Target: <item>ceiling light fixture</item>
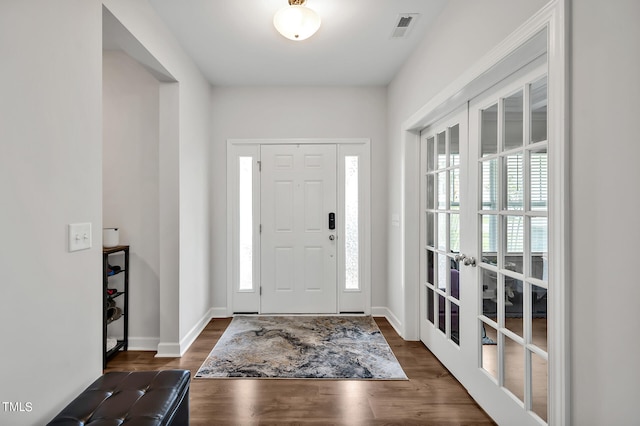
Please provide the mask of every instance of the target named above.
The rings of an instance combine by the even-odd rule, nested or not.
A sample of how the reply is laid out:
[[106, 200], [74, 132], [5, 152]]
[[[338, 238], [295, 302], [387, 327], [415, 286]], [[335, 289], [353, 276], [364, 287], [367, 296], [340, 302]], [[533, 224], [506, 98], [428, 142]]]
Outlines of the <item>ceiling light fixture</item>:
[[297, 41], [304, 40], [310, 37], [319, 29], [321, 22], [319, 15], [314, 11], [304, 6], [307, 0], [288, 0], [290, 5], [278, 11], [274, 16], [273, 22], [275, 27], [281, 35], [291, 40]]

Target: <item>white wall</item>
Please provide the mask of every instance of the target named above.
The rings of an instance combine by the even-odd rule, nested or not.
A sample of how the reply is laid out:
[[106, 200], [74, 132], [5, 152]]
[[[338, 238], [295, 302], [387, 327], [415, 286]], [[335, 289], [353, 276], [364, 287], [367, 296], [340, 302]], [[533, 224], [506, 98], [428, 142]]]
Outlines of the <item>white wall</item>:
[[[398, 73], [388, 88], [389, 198], [388, 216], [400, 215], [400, 226], [390, 222], [387, 226], [389, 235], [388, 306], [393, 314], [401, 323], [399, 327], [405, 338], [417, 339], [416, 319], [417, 315], [417, 299], [405, 300], [405, 286], [417, 286], [418, 271], [405, 271], [402, 253], [406, 250], [405, 256], [415, 256], [418, 252], [418, 242], [416, 234], [418, 223], [404, 222], [403, 212], [405, 200], [408, 208], [417, 208], [418, 191], [417, 164], [417, 145], [413, 143], [404, 144], [401, 137], [403, 122], [492, 49], [545, 4], [544, 0], [517, 2], [506, 0], [484, 0], [480, 2], [471, 2], [463, 0], [450, 0], [447, 4], [434, 26], [426, 35], [423, 41]], [[404, 225], [408, 241], [406, 245], [402, 231]]]
[[607, 2], [582, 0], [573, 2], [572, 116], [570, 126], [572, 133], [571, 193], [572, 260], [571, 319], [573, 425], [623, 425], [636, 424], [640, 377], [638, 326], [640, 322], [640, 288], [638, 274], [634, 268], [638, 257], [640, 194], [638, 187], [640, 183], [638, 128], [640, 89], [640, 28], [637, 23], [640, 18], [640, 3], [635, 0], [619, 0]]
[[386, 90], [381, 87], [247, 87], [239, 88], [215, 87], [213, 91], [212, 110], [213, 132], [211, 162], [213, 228], [212, 233], [213, 246], [211, 259], [213, 279], [212, 305], [223, 314], [226, 310], [226, 291], [227, 287], [226, 266], [227, 258], [226, 247], [226, 139], [247, 138], [371, 138], [372, 178], [372, 307], [386, 306], [386, 265], [387, 247], [384, 229], [386, 221], [387, 178], [386, 127]]
[[[104, 51], [103, 59], [103, 227], [118, 227], [120, 235], [120, 243], [130, 245], [129, 292], [129, 349], [156, 350], [159, 342], [160, 331], [159, 320], [159, 97], [159, 81], [127, 54], [119, 51]], [[121, 332], [120, 323], [115, 323], [109, 327], [111, 333]], [[114, 255], [111, 262], [116, 264], [122, 260]]]
[[[2, 272], [0, 306], [0, 402], [31, 402], [33, 411], [10, 413], [0, 406], [0, 425], [25, 425], [44, 424], [102, 372], [101, 226], [102, 222], [101, 79], [101, 8], [99, 2], [82, 0], [3, 0], [0, 4], [0, 180], [0, 268]], [[67, 224], [78, 222], [92, 222], [93, 249], [72, 253], [67, 252]]]
[[[640, 146], [634, 124], [640, 114], [637, 100], [640, 96], [640, 50], [638, 44], [640, 29], [636, 24], [640, 14], [640, 3], [634, 0], [620, 0], [604, 3], [593, 0], [572, 2], [570, 87], [572, 115], [569, 123], [571, 164], [569, 193], [571, 242], [570, 287], [571, 322], [570, 327], [571, 409], [572, 425], [627, 425], [637, 421], [636, 408], [640, 370], [636, 355], [640, 352], [640, 341], [636, 338], [640, 315], [637, 306], [640, 292], [633, 266], [636, 256], [635, 246], [640, 239], [640, 225], [637, 219], [640, 197], [637, 187], [640, 180]], [[408, 163], [410, 148], [404, 150], [400, 143], [399, 128], [404, 120], [475, 61], [503, 39], [543, 3], [537, 2], [484, 1], [475, 3], [455, 1], [449, 3], [436, 29], [427, 35], [423, 44], [408, 62], [389, 88], [390, 214], [402, 210], [400, 192], [404, 168]], [[396, 254], [401, 246], [400, 230], [390, 227], [389, 304], [400, 317], [405, 311], [402, 289], [398, 279], [403, 272], [401, 259]], [[455, 34], [469, 35], [467, 39]]]
[[[177, 145], [164, 149], [161, 142], [160, 155], [160, 204], [164, 207], [163, 196], [178, 203], [168, 203], [178, 210], [167, 214], [160, 213], [161, 239], [160, 267], [161, 282], [164, 278], [163, 269], [168, 270], [167, 276], [176, 278], [160, 284], [161, 342], [159, 348], [165, 356], [183, 352], [206, 322], [209, 314], [210, 288], [209, 264], [210, 260], [209, 164], [210, 124], [210, 86], [192, 61], [186, 54], [146, 0], [135, 1], [123, 0], [103, 0], [104, 4], [109, 10], [178, 82], [178, 136]], [[164, 183], [168, 178], [171, 189], [177, 178], [176, 194], [163, 194]], [[163, 153], [173, 149], [173, 158], [163, 157]], [[167, 88], [160, 87], [161, 102]], [[170, 217], [170, 223], [164, 224], [163, 217]], [[171, 160], [177, 163], [167, 165]], [[171, 332], [164, 334], [163, 329]]]

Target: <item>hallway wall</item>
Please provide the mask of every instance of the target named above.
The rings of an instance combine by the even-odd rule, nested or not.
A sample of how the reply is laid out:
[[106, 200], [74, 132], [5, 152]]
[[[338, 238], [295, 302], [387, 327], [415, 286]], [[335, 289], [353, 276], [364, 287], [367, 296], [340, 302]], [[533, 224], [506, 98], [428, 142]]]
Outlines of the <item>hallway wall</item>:
[[[0, 144], [0, 193], [2, 197], [0, 212], [0, 268], [2, 275], [0, 306], [0, 401], [18, 403], [26, 411], [10, 411], [2, 404], [0, 411], [0, 424], [17, 426], [44, 424], [102, 372], [101, 226], [102, 222], [101, 65], [101, 6], [98, 2], [81, 0], [5, 0], [0, 2]], [[67, 224], [91, 222], [93, 248], [81, 251], [68, 253]]]
[[[159, 236], [159, 99], [160, 82], [136, 61], [122, 51], [104, 51], [103, 58], [103, 227], [119, 227], [120, 243], [130, 245], [130, 260], [129, 277], [131, 284], [129, 294], [129, 349], [156, 350], [160, 339]], [[120, 324], [116, 323], [109, 327], [112, 333], [122, 332]], [[121, 260], [115, 255], [110, 258], [114, 264]]]
[[213, 213], [212, 246], [211, 260], [213, 279], [212, 305], [216, 312], [225, 312], [227, 283], [226, 270], [227, 255], [226, 236], [226, 139], [250, 138], [371, 138], [372, 186], [371, 196], [372, 218], [372, 306], [386, 306], [386, 263], [387, 249], [384, 228], [387, 220], [385, 209], [387, 194], [386, 118], [386, 89], [381, 87], [216, 87], [213, 89], [212, 114], [213, 131], [211, 163], [212, 177], [211, 209]]

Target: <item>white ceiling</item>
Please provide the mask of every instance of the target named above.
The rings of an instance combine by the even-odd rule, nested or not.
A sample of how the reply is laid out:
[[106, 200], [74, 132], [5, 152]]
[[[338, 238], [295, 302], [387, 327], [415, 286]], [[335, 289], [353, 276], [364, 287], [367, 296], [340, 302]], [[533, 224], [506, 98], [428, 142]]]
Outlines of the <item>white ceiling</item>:
[[[212, 84], [221, 86], [256, 85], [387, 85], [421, 40], [444, 6], [446, 0], [307, 0], [307, 7], [313, 9], [321, 16], [322, 24], [318, 32], [309, 39], [297, 42], [286, 39], [277, 33], [272, 23], [274, 12], [288, 5], [287, 0], [150, 0], [151, 4], [204, 74]], [[391, 35], [399, 14], [420, 13], [407, 38], [392, 40]]]

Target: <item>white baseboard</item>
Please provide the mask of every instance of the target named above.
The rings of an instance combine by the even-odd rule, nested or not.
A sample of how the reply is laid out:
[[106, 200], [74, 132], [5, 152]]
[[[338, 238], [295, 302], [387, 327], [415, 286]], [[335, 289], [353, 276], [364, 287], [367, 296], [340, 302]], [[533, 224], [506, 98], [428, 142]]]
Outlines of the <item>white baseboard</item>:
[[180, 357], [184, 354], [193, 343], [210, 321], [213, 317], [213, 308], [210, 308], [192, 328], [185, 336], [180, 342]]
[[403, 330], [402, 323], [387, 307], [372, 307], [372, 316], [385, 317], [394, 329], [400, 336], [404, 338], [402, 330]]
[[129, 337], [128, 342], [128, 350], [137, 351], [157, 351], [160, 341], [159, 337]]
[[211, 317], [212, 318], [228, 318], [229, 316], [227, 312], [227, 308], [225, 307], [214, 307], [210, 309]]
[[180, 349], [180, 345], [177, 343], [159, 343], [157, 347], [157, 352], [155, 356], [160, 358], [163, 357], [168, 357], [172, 358], [181, 357]]

